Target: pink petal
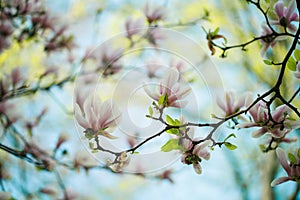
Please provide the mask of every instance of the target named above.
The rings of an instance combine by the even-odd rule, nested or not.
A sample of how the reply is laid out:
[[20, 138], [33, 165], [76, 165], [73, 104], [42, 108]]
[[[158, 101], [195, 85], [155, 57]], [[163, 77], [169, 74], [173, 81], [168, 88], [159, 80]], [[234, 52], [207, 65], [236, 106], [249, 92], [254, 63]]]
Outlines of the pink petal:
[[287, 173], [289, 176], [291, 172], [291, 171], [290, 167], [287, 161], [287, 158], [284, 151], [280, 148], [277, 148], [276, 151], [276, 153], [278, 160]]
[[239, 124], [235, 127], [238, 128], [247, 128], [254, 127], [258, 126], [257, 123], [250, 122], [246, 122], [244, 123]]
[[281, 177], [279, 178], [278, 178], [274, 180], [271, 182], [271, 186], [273, 187], [279, 184], [292, 180], [290, 177]]
[[162, 83], [163, 83], [163, 86], [170, 90], [173, 86], [174, 85], [175, 85], [177, 81], [178, 83], [179, 78], [179, 74], [177, 70], [169, 70], [167, 73], [166, 77], [165, 78]]
[[275, 5], [275, 11], [279, 19], [281, 19], [283, 17], [284, 11], [284, 5], [282, 1], [278, 1]]
[[145, 92], [146, 92], [148, 96], [152, 98], [153, 100], [158, 101], [160, 97], [158, 94], [155, 94], [151, 92], [153, 91], [149, 91], [151, 90], [147, 88], [149, 87], [145, 86], [143, 88]]
[[265, 127], [261, 128], [257, 130], [252, 133], [252, 137], [256, 138], [261, 136], [267, 132], [267, 128], [263, 128]]
[[293, 0], [291, 0], [287, 8], [285, 18], [286, 16], [286, 18], [290, 23], [290, 19], [296, 8], [295, 1]]
[[228, 113], [228, 111], [224, 103], [221, 99], [222, 98], [217, 98], [216, 101], [218, 106], [226, 113]]
[[75, 108], [75, 118], [79, 125], [85, 129], [90, 128], [92, 127], [89, 127], [89, 124], [83, 116], [82, 117], [81, 111], [78, 105], [79, 104], [76, 104], [74, 110]]
[[295, 13], [293, 13], [290, 18], [291, 23], [293, 21], [299, 21], [299, 16]]
[[278, 107], [277, 107], [273, 113], [272, 112], [272, 117], [275, 121], [280, 122], [284, 119], [284, 113], [286, 113], [290, 110], [289, 109], [286, 105], [282, 105]]

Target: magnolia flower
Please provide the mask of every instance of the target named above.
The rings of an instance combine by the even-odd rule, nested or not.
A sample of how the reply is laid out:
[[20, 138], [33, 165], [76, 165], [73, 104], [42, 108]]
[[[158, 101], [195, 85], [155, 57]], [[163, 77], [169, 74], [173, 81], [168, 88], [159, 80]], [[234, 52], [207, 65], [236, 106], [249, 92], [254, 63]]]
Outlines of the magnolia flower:
[[74, 167], [74, 168], [79, 169], [79, 167], [83, 167], [83, 168], [87, 169], [97, 166], [97, 163], [96, 162], [87, 151], [78, 151], [75, 156], [74, 159], [73, 163]]
[[120, 71], [121, 67], [121, 66], [118, 62], [118, 61], [121, 57], [123, 52], [124, 51], [120, 48], [115, 49], [110, 46], [104, 45], [102, 49], [101, 50], [100, 66], [99, 65], [98, 69], [102, 69], [104, 70], [103, 75], [108, 75], [115, 74]]
[[162, 64], [158, 62], [152, 61], [150, 61], [146, 63], [146, 68], [148, 73], [148, 77], [151, 78], [155, 77], [156, 70], [157, 72], [162, 66]]
[[243, 95], [239, 96], [237, 96], [236, 92], [231, 90], [225, 93], [225, 98], [217, 98], [217, 103], [220, 108], [224, 111], [226, 116], [229, 116], [239, 111], [240, 109], [240, 108], [249, 106], [251, 98], [250, 95], [250, 93], [244, 93]]
[[148, 41], [156, 47], [157, 47], [158, 41], [161, 40], [165, 39], [166, 37], [165, 33], [162, 31], [164, 30], [158, 27], [154, 27], [156, 28], [152, 28], [148, 30], [148, 34], [147, 37]]
[[296, 68], [296, 73], [295, 71], [294, 75], [296, 78], [300, 78], [300, 62], [298, 62]]
[[[209, 140], [207, 140], [195, 146], [194, 147], [194, 148], [191, 153], [189, 148], [189, 150], [188, 150], [182, 155], [181, 160], [183, 163], [188, 165], [193, 164], [193, 167], [195, 171], [197, 174], [201, 174], [202, 173], [202, 169], [200, 163], [203, 160], [201, 159], [209, 160], [210, 158], [210, 153], [207, 149], [206, 147], [211, 143]], [[191, 146], [190, 149], [192, 146], [192, 145], [188, 145]]]
[[90, 139], [97, 135], [101, 135], [111, 139], [115, 139], [116, 137], [108, 133], [107, 128], [113, 127], [117, 124], [120, 114], [116, 109], [114, 103], [109, 101], [106, 101], [102, 103], [100, 99], [96, 99], [92, 93], [84, 101], [83, 106], [76, 102], [75, 107], [75, 118], [80, 126], [86, 130], [84, 132], [87, 138]]
[[163, 7], [158, 7], [154, 8], [153, 6], [152, 8], [148, 5], [150, 4], [146, 4], [146, 5], [144, 9], [144, 13], [147, 19], [147, 21], [151, 24], [153, 22], [154, 22], [164, 19], [165, 15], [164, 17], [164, 11]]
[[144, 87], [145, 92], [150, 96], [153, 100], [158, 101], [162, 98], [164, 99], [163, 105], [161, 106], [165, 107], [169, 107], [167, 106], [174, 107], [179, 107], [177, 108], [184, 107], [187, 103], [187, 101], [182, 101], [181, 99], [188, 95], [191, 89], [190, 87], [184, 87], [182, 86], [183, 82], [179, 82], [179, 74], [177, 70], [170, 70], [165, 77], [161, 82], [159, 86], [155, 92], [150, 91], [147, 87]]
[[[254, 132], [252, 133], [253, 137], [259, 137], [267, 133], [270, 133], [272, 137], [277, 138], [282, 138], [286, 136], [289, 132], [296, 128], [300, 126], [300, 121], [293, 121], [288, 119], [288, 115], [291, 111], [286, 105], [282, 105], [278, 107], [271, 113], [272, 119], [273, 120], [269, 119], [268, 109], [265, 103], [259, 102], [249, 110], [250, 113], [254, 122], [248, 122], [240, 124], [236, 127], [242, 128], [257, 127], [262, 127]], [[275, 123], [275, 125], [273, 121], [277, 122]]]
[[298, 15], [295, 11], [296, 6], [295, 5], [295, 1], [293, 0], [291, 0], [288, 6], [289, 7], [284, 7], [284, 3], [282, 1], [278, 1], [275, 5], [274, 8], [278, 19], [276, 21], [272, 21], [271, 24], [275, 25], [279, 25], [285, 27], [283, 28], [287, 28], [292, 31], [296, 31], [297, 28], [294, 25], [290, 24], [294, 21], [299, 21], [299, 19]]
[[298, 155], [298, 151], [293, 155], [292, 153], [291, 156], [288, 157], [292, 157], [291, 158], [289, 163], [288, 160], [286, 156], [284, 151], [280, 148], [276, 149], [277, 158], [281, 165], [284, 169], [286, 171], [287, 175], [286, 177], [280, 177], [272, 181], [271, 185], [272, 187], [285, 182], [290, 181], [298, 181], [300, 177], [300, 160]]
[[33, 141], [30, 141], [24, 148], [24, 152], [28, 154], [30, 154], [39, 161], [41, 161], [45, 168], [46, 169], [50, 171], [53, 170], [56, 164], [56, 162], [49, 154], [49, 153], [42, 149]]
[[136, 20], [133, 20], [132, 17], [128, 17], [126, 20], [125, 25], [126, 33], [128, 38], [131, 38], [132, 36], [137, 34], [140, 33], [141, 29], [142, 26], [143, 28], [143, 20], [144, 19], [140, 18]]
[[271, 35], [273, 34], [273, 31], [265, 24], [262, 25], [263, 32], [261, 36], [261, 37], [265, 37], [264, 38], [260, 39], [260, 41], [263, 46], [263, 47], [261, 51], [261, 55], [263, 56], [265, 54], [269, 47], [273, 47], [275, 46], [277, 41], [275, 36]]

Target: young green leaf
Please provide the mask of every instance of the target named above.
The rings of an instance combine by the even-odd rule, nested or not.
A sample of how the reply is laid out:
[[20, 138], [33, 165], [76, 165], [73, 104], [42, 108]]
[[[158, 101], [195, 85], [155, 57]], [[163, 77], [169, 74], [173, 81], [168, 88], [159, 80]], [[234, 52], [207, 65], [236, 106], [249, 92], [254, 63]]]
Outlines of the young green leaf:
[[300, 148], [298, 148], [297, 155], [300, 160]]
[[272, 61], [268, 60], [263, 60], [263, 62], [267, 65], [272, 65]]
[[167, 123], [171, 125], [175, 125], [175, 121], [168, 115], [166, 115], [166, 119]]
[[236, 138], [236, 135], [233, 133], [231, 133], [231, 134], [227, 136], [224, 140], [225, 143], [229, 138], [233, 137]]
[[164, 104], [165, 95], [163, 95], [159, 98], [158, 103], [159, 107], [160, 106]]
[[288, 153], [288, 157], [291, 163], [294, 164], [296, 163], [296, 158], [292, 153]]
[[295, 71], [296, 69], [296, 64], [297, 64], [293, 57], [292, 56], [288, 59], [287, 63], [287, 67], [292, 71]]
[[173, 128], [166, 131], [166, 132], [171, 134], [178, 135], [179, 131], [177, 130], [179, 129]]
[[176, 119], [175, 120], [175, 124], [173, 125], [180, 126], [181, 124], [180, 120]]
[[298, 62], [299, 60], [300, 62], [300, 50], [296, 49], [294, 52], [294, 56]]
[[237, 146], [230, 143], [229, 142], [225, 142], [224, 144], [226, 148], [228, 148], [230, 150], [234, 150], [238, 147]]
[[94, 148], [94, 143], [93, 142], [89, 142], [89, 148], [93, 150]]
[[161, 147], [161, 151], [166, 152], [170, 152], [170, 151], [179, 149], [178, 140], [179, 139], [170, 139], [168, 142]]
[[213, 31], [212, 36], [213, 37], [217, 35], [219, 31], [219, 27], [218, 27]]
[[148, 111], [150, 116], [154, 115], [153, 114], [153, 110], [151, 106], [149, 106]]

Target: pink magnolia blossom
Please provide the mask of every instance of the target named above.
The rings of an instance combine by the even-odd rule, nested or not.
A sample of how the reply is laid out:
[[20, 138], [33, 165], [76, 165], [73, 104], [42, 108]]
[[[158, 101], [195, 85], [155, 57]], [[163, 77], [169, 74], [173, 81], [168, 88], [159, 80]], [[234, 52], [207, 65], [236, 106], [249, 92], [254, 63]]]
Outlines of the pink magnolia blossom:
[[272, 187], [285, 182], [290, 181], [298, 181], [300, 177], [300, 160], [298, 156], [298, 150], [296, 153], [295, 152], [293, 158], [296, 160], [288, 162], [288, 160], [286, 156], [284, 151], [280, 148], [279, 147], [276, 151], [277, 157], [279, 162], [284, 169], [286, 171], [287, 175], [286, 177], [280, 177], [272, 181], [271, 185]]
[[278, 19], [276, 21], [272, 21], [271, 24], [275, 25], [279, 25], [289, 29], [291, 31], [296, 31], [297, 28], [292, 24], [290, 24], [294, 21], [299, 21], [299, 17], [297, 13], [295, 12], [296, 8], [295, 2], [294, 0], [290, 0], [289, 6], [285, 7], [283, 2], [281, 1], [279, 1], [275, 4], [274, 8]]
[[264, 54], [265, 56], [265, 54], [269, 47], [274, 47], [276, 45], [277, 39], [275, 36], [272, 36], [273, 32], [266, 24], [263, 24], [262, 26], [263, 32], [261, 36], [261, 37], [265, 37], [262, 39], [260, 39], [260, 41], [263, 46], [261, 52], [262, 57]]
[[166, 104], [162, 106], [168, 107], [168, 106], [172, 107], [176, 107], [180, 108], [185, 106], [187, 103], [187, 101], [182, 101], [181, 99], [188, 95], [190, 92], [191, 88], [189, 87], [183, 87], [183, 82], [179, 82], [179, 74], [177, 70], [170, 70], [161, 82], [159, 86], [160, 87], [157, 87], [155, 92], [150, 91], [148, 87], [144, 87], [145, 92], [147, 93], [149, 97], [158, 102], [163, 95], [166, 100]]
[[294, 74], [295, 77], [299, 79], [300, 77], [300, 62], [298, 62], [296, 68], [296, 72]]
[[135, 20], [134, 21], [132, 17], [128, 17], [126, 20], [125, 25], [126, 33], [128, 38], [131, 38], [132, 36], [137, 34], [141, 32], [141, 28], [143, 27], [143, 19], [141, 18]]
[[250, 105], [251, 95], [250, 93], [245, 93], [239, 96], [238, 96], [236, 92], [232, 90], [225, 92], [225, 98], [217, 98], [217, 103], [220, 108], [224, 111], [225, 115], [225, 116], [229, 116], [239, 111], [242, 107], [246, 107]]
[[193, 147], [195, 148], [193, 149], [191, 153], [190, 150], [193, 146], [191, 141], [186, 143], [185, 144], [188, 149], [186, 149], [184, 154], [182, 155], [181, 159], [182, 163], [189, 165], [192, 164], [194, 169], [197, 174], [201, 174], [202, 173], [202, 169], [200, 163], [203, 160], [201, 159], [209, 160], [210, 158], [210, 153], [207, 149], [207, 147], [211, 142], [208, 140], [205, 141]]
[[[240, 124], [236, 127], [242, 128], [257, 127], [261, 127], [261, 128], [253, 132], [253, 137], [259, 137], [267, 133], [271, 134], [272, 137], [278, 138], [282, 138], [286, 136], [289, 132], [296, 128], [300, 126], [300, 121], [293, 121], [288, 119], [288, 115], [291, 111], [288, 106], [284, 105], [282, 105], [278, 107], [271, 113], [272, 119], [273, 120], [269, 119], [268, 109], [265, 103], [259, 102], [249, 110], [253, 120], [253, 122], [248, 122]], [[275, 123], [275, 125], [273, 121], [277, 122]]]
[[158, 27], [153, 28], [149, 29], [147, 38], [149, 42], [155, 46], [156, 48], [157, 46], [159, 41], [165, 39], [166, 37], [165, 33], [162, 31], [164, 30]]
[[101, 50], [99, 65], [98, 69], [102, 69], [104, 70], [103, 75], [108, 75], [115, 74], [121, 70], [121, 66], [118, 62], [118, 61], [121, 57], [123, 53], [123, 50], [120, 48], [116, 48], [116, 49], [110, 46], [106, 45], [104, 45]]
[[144, 9], [144, 13], [150, 25], [153, 21], [154, 22], [161, 20], [165, 18], [164, 11], [163, 7], [150, 7], [149, 3], [148, 5], [147, 3]]
[[96, 99], [93, 94], [90, 94], [84, 101], [82, 106], [80, 102], [75, 104], [75, 118], [80, 126], [84, 128], [86, 134], [93, 135], [101, 135], [111, 139], [115, 139], [116, 137], [108, 133], [107, 128], [116, 127], [117, 123], [120, 116], [119, 112], [116, 109], [114, 103], [108, 100], [102, 103], [100, 99]]
[[82, 167], [86, 169], [87, 169], [97, 166], [97, 163], [90, 154], [86, 151], [78, 151], [75, 155], [73, 163], [75, 169], [76, 168], [78, 171], [80, 167]]
[[156, 61], [148, 61], [146, 64], [146, 68], [148, 73], [148, 77], [151, 78], [155, 77], [155, 73], [162, 67], [162, 64]]

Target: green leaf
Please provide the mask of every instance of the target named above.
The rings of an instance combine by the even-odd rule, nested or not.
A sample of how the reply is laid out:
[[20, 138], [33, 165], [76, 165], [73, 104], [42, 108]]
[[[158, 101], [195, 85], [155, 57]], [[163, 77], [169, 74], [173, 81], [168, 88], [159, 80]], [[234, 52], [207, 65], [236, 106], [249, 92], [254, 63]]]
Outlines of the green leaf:
[[159, 106], [163, 105], [165, 97], [165, 95], [163, 95], [159, 98], [158, 103]]
[[93, 150], [90, 152], [95, 153], [96, 153], [100, 150]]
[[175, 120], [175, 124], [173, 125], [180, 126], [181, 124], [180, 120], [176, 119]]
[[266, 149], [264, 144], [260, 144], [259, 147], [261, 150], [261, 151], [265, 151], [265, 149]]
[[267, 65], [272, 65], [272, 61], [268, 60], [263, 60], [263, 62]]
[[300, 62], [300, 50], [296, 49], [294, 52], [294, 56], [298, 62], [299, 60]]
[[94, 143], [93, 142], [89, 142], [89, 147], [92, 151], [94, 148]]
[[148, 111], [150, 116], [154, 115], [153, 114], [153, 110], [151, 106], [149, 106]]
[[172, 134], [178, 135], [179, 131], [177, 130], [179, 129], [173, 128], [168, 130], [165, 132]]
[[292, 56], [288, 59], [287, 64], [287, 66], [291, 71], [295, 71], [296, 70], [296, 66], [297, 64], [293, 57]]
[[171, 125], [175, 125], [175, 121], [168, 115], [166, 115], [166, 119], [167, 123]]
[[135, 151], [131, 154], [139, 154], [139, 152]]
[[161, 151], [166, 152], [170, 152], [170, 151], [179, 149], [178, 140], [179, 139], [170, 139], [168, 142], [161, 147]]
[[163, 95], [159, 98], [158, 103], [159, 106], [163, 105], [167, 106], [168, 100], [168, 95], [166, 94], [167, 95]]
[[224, 140], [225, 143], [229, 138], [233, 137], [236, 138], [236, 135], [233, 133], [231, 133], [231, 134], [227, 136]]
[[288, 157], [291, 163], [294, 164], [296, 163], [296, 158], [292, 153], [288, 153]]
[[298, 148], [297, 155], [299, 159], [300, 157], [300, 148]]
[[219, 27], [218, 27], [213, 31], [212, 36], [213, 37], [217, 35], [219, 31]]
[[227, 148], [230, 150], [234, 150], [238, 147], [237, 146], [232, 144], [228, 142], [225, 142], [224, 144], [226, 147]]

